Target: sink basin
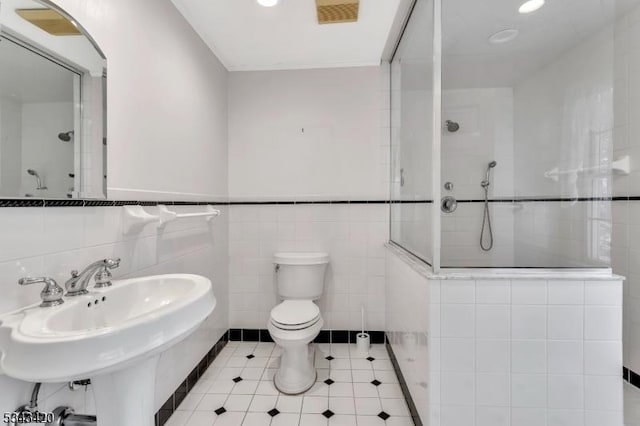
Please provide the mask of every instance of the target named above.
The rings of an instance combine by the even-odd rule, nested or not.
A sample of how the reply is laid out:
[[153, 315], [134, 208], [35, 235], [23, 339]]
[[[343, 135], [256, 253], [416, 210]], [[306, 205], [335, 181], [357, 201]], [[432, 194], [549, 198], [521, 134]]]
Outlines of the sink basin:
[[[91, 378], [96, 396], [98, 424], [144, 425], [153, 423], [153, 398], [155, 378], [155, 366], [160, 353], [189, 335], [211, 314], [216, 304], [210, 280], [202, 276], [183, 274], [171, 274], [115, 281], [111, 287], [93, 290], [87, 295], [65, 298], [65, 304], [45, 309], [35, 305], [0, 316], [0, 372], [17, 379], [34, 382], [63, 382]], [[135, 398], [150, 399], [150, 413], [144, 413], [144, 419], [122, 407], [123, 401], [117, 401], [117, 393], [139, 402]], [[100, 394], [110, 401], [102, 410], [116, 410], [129, 412], [123, 418], [111, 418], [109, 413], [100, 413]], [[104, 422], [109, 416], [109, 423]]]

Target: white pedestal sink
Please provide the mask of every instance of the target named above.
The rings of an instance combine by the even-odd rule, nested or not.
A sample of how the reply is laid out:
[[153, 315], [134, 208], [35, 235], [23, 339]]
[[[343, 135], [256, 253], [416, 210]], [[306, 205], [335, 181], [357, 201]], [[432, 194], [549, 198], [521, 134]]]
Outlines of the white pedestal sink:
[[17, 379], [32, 382], [64, 382], [90, 378], [94, 387], [98, 426], [152, 426], [154, 422], [154, 403], [156, 366], [160, 353], [189, 335], [211, 314], [216, 304], [210, 281], [206, 277], [184, 274], [174, 274], [115, 281], [112, 287], [94, 290], [87, 295], [65, 298], [65, 304], [48, 308], [32, 306], [0, 316], [0, 372]]

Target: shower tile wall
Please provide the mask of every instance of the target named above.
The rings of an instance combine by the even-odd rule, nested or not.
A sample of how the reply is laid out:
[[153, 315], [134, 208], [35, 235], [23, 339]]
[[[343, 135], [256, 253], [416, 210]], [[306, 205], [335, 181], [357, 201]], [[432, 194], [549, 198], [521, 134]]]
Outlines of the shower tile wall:
[[[613, 28], [609, 26], [580, 43], [533, 75], [515, 85], [515, 137], [516, 195], [572, 198], [581, 197], [607, 197], [611, 195], [610, 179], [607, 174], [592, 172], [559, 176], [557, 180], [546, 177], [544, 173], [556, 169], [561, 171], [598, 166], [606, 167], [611, 163], [613, 118], [612, 86], [613, 82]], [[610, 266], [610, 210], [608, 202], [572, 201], [568, 202], [526, 203], [515, 217], [515, 246], [516, 264], [527, 266]]]
[[454, 213], [442, 213], [442, 266], [449, 267], [489, 266], [508, 267], [513, 265], [513, 238], [515, 206], [511, 204], [494, 203], [490, 205], [494, 243], [494, 248], [489, 252], [482, 251], [479, 245], [484, 206], [480, 201], [484, 199], [484, 193], [480, 183], [484, 178], [489, 161], [497, 161], [497, 165], [491, 172], [490, 199], [512, 197], [514, 192], [513, 149], [513, 91], [509, 88], [488, 88], [484, 89], [448, 90], [443, 91], [443, 119], [458, 122], [461, 128], [456, 132], [443, 131], [442, 148], [442, 183], [453, 182], [453, 191], [442, 190], [442, 196], [451, 195], [460, 200], [475, 200], [471, 203], [460, 203]]
[[[613, 82], [613, 29], [608, 27], [591, 36], [557, 58], [552, 58], [546, 66], [514, 83], [512, 88], [458, 90], [445, 90], [443, 97], [443, 118], [460, 122], [460, 131], [453, 133], [443, 130], [443, 144], [442, 179], [454, 183], [453, 195], [460, 199], [483, 197], [479, 183], [483, 179], [488, 161], [494, 160], [498, 163], [493, 173], [490, 198], [513, 197], [547, 198], [606, 197], [611, 193], [609, 176], [596, 173], [581, 173], [577, 175], [562, 175], [555, 181], [544, 174], [555, 169], [560, 171], [606, 165], [611, 162], [613, 116], [612, 86]], [[452, 215], [443, 215], [442, 266], [455, 266], [600, 267], [610, 265], [610, 216], [608, 203], [548, 201], [490, 205], [497, 246], [490, 253], [483, 252], [478, 248], [483, 213], [479, 204], [465, 205]]]
[[640, 201], [636, 198], [628, 201], [626, 197], [640, 197], [640, 127], [640, 111], [639, 106], [640, 97], [640, 7], [623, 16], [615, 24], [615, 75], [614, 98], [615, 114], [614, 147], [613, 159], [629, 154], [631, 161], [631, 173], [627, 175], [613, 175], [613, 194], [616, 199], [612, 204], [612, 240], [611, 255], [614, 272], [626, 276], [624, 287], [624, 365], [636, 373], [640, 372], [640, 247], [638, 243], [640, 232]]
[[525, 276], [499, 279], [489, 273], [466, 279], [440, 279], [409, 260], [394, 247], [387, 251], [387, 323], [391, 343], [423, 422], [432, 426], [556, 426], [561, 425], [622, 426], [622, 282], [618, 280], [589, 281]]

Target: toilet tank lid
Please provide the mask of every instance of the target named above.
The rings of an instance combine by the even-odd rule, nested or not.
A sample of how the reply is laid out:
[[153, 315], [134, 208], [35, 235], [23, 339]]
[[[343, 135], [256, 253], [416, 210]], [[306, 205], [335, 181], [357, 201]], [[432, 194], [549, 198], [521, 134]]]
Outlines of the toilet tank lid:
[[314, 252], [316, 253], [309, 252], [305, 253], [305, 252], [296, 253], [290, 252], [292, 253], [276, 253], [274, 256], [274, 263], [281, 265], [312, 265], [325, 264], [329, 263], [329, 253]]

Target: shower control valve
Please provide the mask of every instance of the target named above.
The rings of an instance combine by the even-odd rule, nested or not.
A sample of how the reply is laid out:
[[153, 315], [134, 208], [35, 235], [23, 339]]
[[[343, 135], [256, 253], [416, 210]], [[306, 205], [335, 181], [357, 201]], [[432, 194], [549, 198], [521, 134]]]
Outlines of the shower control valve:
[[457, 208], [457, 201], [454, 197], [450, 196], [446, 196], [442, 198], [441, 203], [441, 211], [445, 213], [454, 213]]

